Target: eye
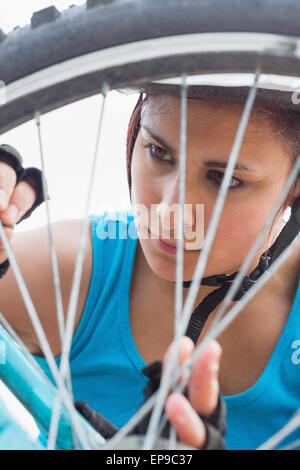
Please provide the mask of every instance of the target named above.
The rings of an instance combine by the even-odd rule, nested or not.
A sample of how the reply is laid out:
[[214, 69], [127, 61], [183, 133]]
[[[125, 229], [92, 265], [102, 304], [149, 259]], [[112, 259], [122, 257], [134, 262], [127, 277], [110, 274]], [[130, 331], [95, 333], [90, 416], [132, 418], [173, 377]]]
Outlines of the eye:
[[[213, 183], [219, 187], [222, 183], [224, 177], [224, 173], [217, 170], [210, 170], [207, 175], [208, 179], [209, 179], [214, 182]], [[241, 180], [235, 177], [232, 177], [229, 186], [230, 190], [231, 189], [241, 188], [244, 184]]]
[[172, 158], [170, 156], [167, 151], [166, 151], [162, 148], [156, 145], [149, 143], [146, 144], [142, 146], [147, 150], [147, 155], [154, 160], [155, 160], [160, 163], [172, 163], [174, 162]]

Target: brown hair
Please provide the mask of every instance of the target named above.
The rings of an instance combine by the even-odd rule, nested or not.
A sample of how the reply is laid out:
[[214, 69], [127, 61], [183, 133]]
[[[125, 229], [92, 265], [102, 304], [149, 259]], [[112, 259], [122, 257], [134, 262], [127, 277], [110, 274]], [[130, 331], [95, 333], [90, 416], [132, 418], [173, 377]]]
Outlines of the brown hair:
[[[291, 156], [293, 164], [295, 163], [297, 158], [300, 153], [300, 113], [296, 111], [273, 108], [269, 106], [264, 107], [260, 105], [259, 110], [259, 114], [269, 118], [277, 135], [279, 135]], [[130, 119], [127, 135], [126, 164], [129, 189], [131, 193], [131, 165], [133, 150], [141, 124], [141, 117], [143, 108], [148, 99], [149, 95], [140, 94], [140, 96]], [[291, 193], [295, 189], [300, 177], [299, 173], [297, 179]], [[290, 201], [286, 200], [285, 208], [288, 206]]]
[[143, 94], [140, 94], [138, 101], [131, 116], [128, 128], [127, 134], [126, 157], [127, 178], [130, 192], [131, 194], [131, 168], [132, 156], [134, 147], [141, 124], [141, 116], [143, 107], [148, 97], [143, 98]]

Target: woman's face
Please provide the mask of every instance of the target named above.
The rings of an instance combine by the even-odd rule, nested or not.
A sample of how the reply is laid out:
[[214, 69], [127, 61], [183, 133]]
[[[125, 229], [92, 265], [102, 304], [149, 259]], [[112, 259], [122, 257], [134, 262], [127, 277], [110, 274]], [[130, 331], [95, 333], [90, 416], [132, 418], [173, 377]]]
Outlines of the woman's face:
[[[141, 246], [148, 263], [157, 276], [166, 280], [174, 280], [176, 271], [176, 250], [169, 250], [155, 239], [159, 237], [171, 245], [175, 245], [178, 232], [176, 206], [179, 202], [180, 98], [175, 96], [164, 96], [151, 96], [148, 100], [142, 114], [141, 126], [133, 152], [131, 169], [132, 183], [131, 193], [133, 206], [142, 207], [144, 216], [137, 223], [140, 235]], [[291, 167], [291, 159], [268, 119], [254, 113], [249, 123], [227, 196], [205, 272], [205, 276], [216, 274], [236, 272], [240, 266], [262, 227], [266, 218], [276, 201], [284, 185]], [[184, 230], [184, 279], [188, 280], [192, 278], [211, 216], [232, 147], [243, 108], [243, 104], [188, 99], [186, 163]], [[281, 227], [279, 215], [271, 239], [268, 231], [250, 270], [256, 266], [259, 257], [270, 245]]]

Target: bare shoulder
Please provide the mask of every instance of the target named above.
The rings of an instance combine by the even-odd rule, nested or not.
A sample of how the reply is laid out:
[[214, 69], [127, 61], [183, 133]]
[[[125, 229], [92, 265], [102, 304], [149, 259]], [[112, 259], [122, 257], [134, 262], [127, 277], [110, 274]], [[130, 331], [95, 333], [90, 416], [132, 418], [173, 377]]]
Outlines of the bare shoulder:
[[[17, 259], [24, 265], [24, 275], [30, 279], [30, 275], [35, 277], [35, 271], [31, 268], [39, 266], [43, 271], [43, 274], [52, 277], [52, 265], [50, 236], [53, 241], [53, 246], [57, 259], [63, 282], [66, 275], [71, 274], [74, 268], [80, 244], [81, 235], [83, 224], [83, 220], [67, 220], [53, 223], [50, 234], [47, 226], [32, 230], [15, 234], [12, 243], [13, 250]], [[88, 270], [88, 266], [91, 261], [92, 247], [90, 228], [85, 241], [83, 271]]]
[[[12, 244], [13, 250], [30, 294], [54, 354], [59, 356], [61, 348], [56, 309], [56, 294], [54, 286], [51, 252], [49, 240], [49, 232], [47, 226], [26, 232], [15, 233]], [[80, 244], [83, 222], [82, 220], [68, 220], [53, 223], [52, 230], [53, 245], [59, 270], [59, 280], [65, 320], [68, 310], [69, 302], [77, 256]], [[27, 344], [36, 345], [31, 347], [32, 352], [36, 354], [42, 354], [36, 336], [27, 316], [21, 296], [18, 292], [13, 299], [8, 295], [7, 306], [8, 310], [12, 309], [11, 317], [15, 326]], [[79, 323], [88, 293], [92, 269], [92, 252], [91, 225], [89, 221], [89, 227], [84, 246], [84, 254], [75, 323], [75, 329]], [[11, 270], [4, 283], [15, 283]], [[13, 290], [18, 291], [17, 284]]]

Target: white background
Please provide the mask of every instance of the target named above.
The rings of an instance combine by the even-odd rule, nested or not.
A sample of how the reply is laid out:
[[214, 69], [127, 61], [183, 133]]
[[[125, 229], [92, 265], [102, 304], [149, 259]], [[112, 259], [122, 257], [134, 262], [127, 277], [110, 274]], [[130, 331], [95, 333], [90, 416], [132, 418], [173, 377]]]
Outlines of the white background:
[[[43, 116], [41, 120], [41, 126], [46, 166], [46, 175], [49, 188], [51, 219], [56, 220], [83, 216], [92, 159], [94, 152], [97, 128], [101, 105], [101, 98], [97, 96], [65, 107], [61, 109]], [[89, 213], [98, 213], [105, 209], [124, 208], [130, 207], [125, 168], [125, 155], [126, 132], [129, 118], [137, 98], [135, 94], [130, 96], [116, 92], [112, 92], [108, 95], [106, 108], [105, 119], [91, 204]], [[22, 26], [29, 23], [33, 12], [54, 4], [60, 11], [72, 4], [80, 5], [86, 2], [70, 0], [0, 0], [0, 27], [6, 34], [16, 26]], [[16, 147], [23, 157], [25, 166], [41, 166], [39, 151], [37, 131], [34, 122], [30, 122], [12, 131], [0, 136], [0, 144], [7, 143]], [[40, 207], [32, 217], [18, 226], [16, 230], [25, 230], [41, 225], [45, 223], [45, 207]]]
[[[83, 216], [87, 194], [87, 187], [90, 175], [92, 157], [94, 153], [97, 128], [101, 106], [101, 98], [97, 96], [71, 105], [41, 117], [41, 126], [47, 178], [50, 198], [50, 211], [52, 221]], [[130, 206], [125, 167], [125, 155], [126, 131], [130, 115], [137, 100], [137, 95], [126, 96], [117, 92], [111, 92], [107, 99], [105, 118], [92, 198], [89, 213], [99, 213], [103, 210], [116, 208], [125, 209]], [[7, 34], [15, 27], [28, 24], [33, 12], [52, 5], [62, 10], [73, 4], [79, 5], [86, 2], [73, 0], [0, 0], [0, 28]], [[23, 157], [25, 166], [41, 166], [39, 151], [37, 130], [34, 122], [30, 122], [0, 137], [0, 144], [6, 143], [16, 147]], [[0, 397], [18, 422], [35, 437], [38, 431], [33, 422], [7, 390], [0, 380]], [[44, 224], [46, 220], [45, 205], [42, 205], [32, 216], [17, 227], [18, 231], [31, 229]]]

